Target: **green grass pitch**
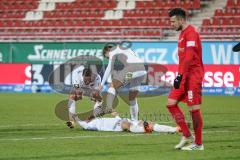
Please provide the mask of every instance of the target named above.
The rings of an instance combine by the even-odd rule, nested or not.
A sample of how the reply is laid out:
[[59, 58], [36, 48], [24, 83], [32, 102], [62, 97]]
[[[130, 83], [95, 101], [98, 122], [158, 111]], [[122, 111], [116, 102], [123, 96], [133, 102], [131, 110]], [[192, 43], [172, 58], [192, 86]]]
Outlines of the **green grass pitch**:
[[[33, 160], [37, 159], [48, 160], [64, 160], [81, 159], [85, 160], [89, 159], [94, 160], [105, 160], [109, 159], [114, 160], [149, 160], [153, 159], [158, 160], [224, 160], [240, 160], [240, 102], [239, 97], [225, 96], [204, 96], [202, 108], [204, 119], [204, 124], [203, 137], [205, 149], [204, 151], [191, 152], [174, 150], [173, 147], [180, 139], [180, 134], [141, 134], [121, 133], [103, 132], [85, 131], [78, 127], [72, 129], [68, 129], [63, 122], [56, 117], [54, 113], [54, 109], [56, 104], [67, 97], [66, 95], [56, 94], [28, 94], [0, 93], [0, 160]], [[143, 98], [139, 99], [140, 113], [140, 118], [146, 118], [165, 124], [174, 125], [173, 121], [167, 116], [159, 116], [168, 114], [165, 106], [166, 100], [166, 96]], [[90, 108], [90, 103], [86, 98], [82, 102], [78, 102], [78, 111], [83, 111]], [[120, 106], [116, 109], [124, 115], [129, 112], [127, 105], [120, 101]], [[181, 107], [187, 115], [187, 108], [184, 104]]]

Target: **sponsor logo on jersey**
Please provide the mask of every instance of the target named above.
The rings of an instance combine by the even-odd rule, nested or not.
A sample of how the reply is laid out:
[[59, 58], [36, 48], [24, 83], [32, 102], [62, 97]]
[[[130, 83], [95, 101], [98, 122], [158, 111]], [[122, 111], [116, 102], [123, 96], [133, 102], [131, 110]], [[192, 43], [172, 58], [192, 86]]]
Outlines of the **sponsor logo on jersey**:
[[187, 47], [194, 47], [196, 45], [195, 41], [187, 41]]
[[188, 101], [192, 102], [193, 98], [193, 94], [192, 90], [189, 90], [188, 93]]

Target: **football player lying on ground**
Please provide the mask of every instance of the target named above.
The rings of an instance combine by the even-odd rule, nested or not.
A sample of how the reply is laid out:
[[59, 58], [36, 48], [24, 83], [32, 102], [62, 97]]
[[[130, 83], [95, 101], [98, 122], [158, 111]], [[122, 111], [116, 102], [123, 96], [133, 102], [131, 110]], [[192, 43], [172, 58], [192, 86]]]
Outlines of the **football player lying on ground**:
[[108, 131], [119, 132], [126, 131], [136, 133], [151, 133], [152, 131], [164, 133], [172, 133], [181, 132], [181, 131], [180, 127], [173, 127], [165, 125], [161, 125], [150, 121], [144, 121], [140, 120], [136, 121], [131, 121], [130, 119], [124, 118], [119, 117], [118, 113], [117, 112], [113, 112], [112, 115], [115, 117], [113, 118], [103, 118], [99, 117], [91, 120], [89, 121], [84, 121], [80, 120], [76, 113], [75, 115], [74, 113], [73, 117], [78, 124], [83, 128], [86, 130], [97, 131]]

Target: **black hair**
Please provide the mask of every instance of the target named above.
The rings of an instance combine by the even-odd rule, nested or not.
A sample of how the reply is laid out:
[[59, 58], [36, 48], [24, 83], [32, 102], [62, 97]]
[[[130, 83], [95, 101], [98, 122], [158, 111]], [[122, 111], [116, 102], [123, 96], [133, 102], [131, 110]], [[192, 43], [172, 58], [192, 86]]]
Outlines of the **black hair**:
[[144, 121], [143, 124], [145, 132], [148, 133], [152, 132], [152, 128], [151, 130], [149, 123], [146, 121]]
[[240, 42], [234, 46], [232, 50], [234, 51], [232, 52], [239, 52], [240, 50]]
[[143, 122], [144, 128], [145, 128], [149, 126], [149, 123], [146, 121]]
[[109, 43], [105, 44], [105, 45], [102, 52], [104, 57], [106, 57], [105, 54], [107, 52], [111, 50], [112, 48], [117, 46], [117, 44], [115, 43]]
[[84, 68], [82, 74], [82, 75], [87, 77], [91, 76], [92, 72], [93, 71], [89, 68]]
[[177, 16], [182, 18], [185, 19], [186, 19], [186, 13], [183, 9], [179, 8], [173, 8], [175, 9], [171, 9], [169, 13], [169, 17]]

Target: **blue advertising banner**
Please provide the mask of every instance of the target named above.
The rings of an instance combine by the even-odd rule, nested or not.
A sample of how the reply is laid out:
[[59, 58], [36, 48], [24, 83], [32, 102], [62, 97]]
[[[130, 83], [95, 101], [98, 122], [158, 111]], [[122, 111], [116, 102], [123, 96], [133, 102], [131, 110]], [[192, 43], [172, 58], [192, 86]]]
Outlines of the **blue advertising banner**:
[[[133, 50], [135, 51], [138, 56], [142, 58], [145, 62], [150, 62], [162, 64], [177, 64], [178, 62], [177, 49], [177, 42], [176, 42], [170, 41], [172, 42], [150, 42], [152, 43], [144, 42], [134, 42], [132, 45]], [[212, 41], [214, 42], [204, 42], [202, 43], [203, 55], [203, 63], [206, 64], [240, 64], [240, 52], [232, 52], [232, 49], [234, 45], [238, 43], [239, 42], [218, 42]]]
[[[44, 43], [34, 42], [32, 43], [0, 43], [0, 62], [7, 63], [20, 63], [43, 64], [60, 64], [65, 62], [65, 61], [80, 55], [94, 55], [102, 59], [102, 49], [105, 43], [103, 42], [73, 42]], [[177, 47], [177, 41], [162, 41], [160, 42], [132, 42], [132, 49], [146, 62], [150, 62], [162, 64], [178, 64]], [[205, 41], [202, 43], [203, 53], [203, 60], [204, 64], [240, 64], [240, 52], [232, 52], [233, 46], [239, 42], [232, 41]]]
[[202, 92], [203, 95], [223, 95], [236, 96], [240, 96], [240, 87], [203, 87]]
[[[0, 85], [0, 93], [2, 92], [6, 93], [6, 92], [25, 93], [39, 93], [37, 92], [44, 93], [54, 93], [55, 91], [48, 85], [31, 85], [18, 84], [14, 85]], [[203, 87], [202, 92], [203, 95], [221, 95], [236, 96], [240, 96], [240, 87]], [[153, 95], [168, 95], [170, 88], [164, 88], [165, 90], [160, 89], [155, 89], [155, 90], [150, 86], [141, 86], [140, 89], [140, 95], [148, 94]], [[106, 91], [107, 87], [104, 87], [104, 91]], [[154, 91], [148, 91], [152, 89]]]
[[36, 92], [47, 93], [54, 92], [48, 84], [46, 85], [34, 85], [18, 84], [8, 84], [4, 85], [4, 84], [2, 85], [1, 83], [0, 88], [0, 93], [2, 92], [7, 93], [7, 92], [24, 93], [38, 93]]

